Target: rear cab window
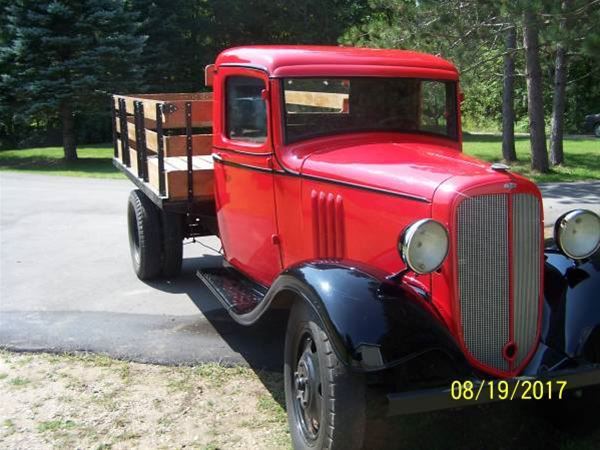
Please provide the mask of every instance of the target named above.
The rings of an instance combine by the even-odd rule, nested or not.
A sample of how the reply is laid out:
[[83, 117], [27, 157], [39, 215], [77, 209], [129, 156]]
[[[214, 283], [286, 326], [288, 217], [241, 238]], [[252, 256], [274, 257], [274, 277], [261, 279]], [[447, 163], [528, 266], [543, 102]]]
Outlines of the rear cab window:
[[434, 135], [454, 140], [458, 140], [456, 93], [456, 82], [452, 81], [408, 78], [353, 77], [349, 78], [287, 78], [282, 80], [285, 121], [285, 139], [287, 144], [311, 138], [335, 134], [372, 131], [399, 132]]

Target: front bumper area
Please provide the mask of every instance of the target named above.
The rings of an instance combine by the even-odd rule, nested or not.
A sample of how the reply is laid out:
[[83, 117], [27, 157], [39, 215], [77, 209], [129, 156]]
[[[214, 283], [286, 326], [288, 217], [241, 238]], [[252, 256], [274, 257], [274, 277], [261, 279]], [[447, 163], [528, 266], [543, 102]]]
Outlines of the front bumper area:
[[[397, 393], [387, 394], [388, 404], [387, 416], [414, 414], [477, 405], [499, 401], [498, 394], [492, 399], [489, 389], [478, 389], [482, 384], [491, 382], [495, 383], [502, 380], [471, 379], [474, 386], [474, 391], [480, 391], [476, 399], [467, 400], [463, 399], [457, 400], [452, 398], [451, 386]], [[565, 390], [579, 389], [596, 385], [600, 385], [600, 364], [591, 364], [583, 368], [555, 371], [535, 377], [527, 376], [521, 376], [506, 380], [510, 389], [515, 390], [514, 399], [520, 399], [523, 393], [520, 389], [525, 389], [524, 381], [540, 381], [544, 382], [553, 381], [566, 381]], [[558, 390], [559, 386], [557, 383], [552, 383], [552, 391]]]

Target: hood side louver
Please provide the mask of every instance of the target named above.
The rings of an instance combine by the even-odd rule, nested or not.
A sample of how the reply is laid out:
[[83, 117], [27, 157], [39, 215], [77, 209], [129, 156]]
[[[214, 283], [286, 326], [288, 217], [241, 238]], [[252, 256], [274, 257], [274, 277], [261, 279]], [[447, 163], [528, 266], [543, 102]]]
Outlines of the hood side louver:
[[319, 258], [340, 259], [344, 258], [345, 248], [345, 236], [343, 206], [343, 200], [341, 196], [320, 191], [312, 190], [311, 197], [313, 228], [313, 235], [314, 255]]

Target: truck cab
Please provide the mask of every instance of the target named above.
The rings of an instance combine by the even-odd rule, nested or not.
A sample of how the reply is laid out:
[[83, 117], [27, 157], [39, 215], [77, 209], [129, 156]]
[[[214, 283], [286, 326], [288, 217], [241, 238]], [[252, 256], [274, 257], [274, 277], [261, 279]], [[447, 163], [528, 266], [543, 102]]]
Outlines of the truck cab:
[[[356, 49], [300, 47], [288, 48], [252, 47], [225, 51], [216, 60], [213, 83], [215, 99], [214, 122], [215, 194], [220, 234], [227, 259], [233, 266], [266, 286], [270, 285], [282, 270], [300, 261], [318, 258], [346, 259], [360, 261], [391, 273], [401, 270], [403, 262], [397, 258], [396, 246], [399, 230], [413, 219], [429, 216], [428, 206], [437, 187], [452, 174], [486, 170], [484, 166], [462, 156], [458, 109], [458, 74], [452, 65], [436, 57], [406, 52]], [[385, 202], [386, 219], [373, 217]], [[373, 234], [369, 216], [378, 222], [378, 233]]]
[[[568, 389], [587, 388], [600, 383], [600, 304], [595, 293], [600, 289], [600, 217], [589, 211], [573, 210], [556, 221], [554, 244], [545, 243], [542, 198], [536, 184], [511, 172], [508, 166], [479, 161], [462, 153], [459, 73], [452, 63], [434, 56], [410, 51], [308, 46], [251, 46], [225, 50], [205, 72], [212, 89], [212, 135], [209, 178], [211, 196], [171, 204], [141, 177], [129, 175], [151, 200], [143, 207], [156, 210], [156, 249], [143, 255], [139, 237], [148, 235], [143, 226], [144, 210], [136, 203], [130, 209], [134, 261], [177, 258], [182, 237], [216, 233], [223, 244], [224, 266], [197, 273], [238, 323], [250, 326], [275, 306], [290, 308], [285, 348], [285, 391], [294, 448], [357, 448], [365, 439], [367, 386], [375, 380], [385, 387], [387, 411], [392, 414], [421, 412], [495, 400], [492, 393], [470, 402], [450, 398], [449, 387], [453, 381], [471, 381], [477, 387], [489, 380], [505, 380], [513, 386], [523, 380], [568, 380]], [[187, 186], [194, 177], [193, 119], [188, 117]], [[115, 135], [116, 166], [129, 170], [118, 161], [124, 147]]]

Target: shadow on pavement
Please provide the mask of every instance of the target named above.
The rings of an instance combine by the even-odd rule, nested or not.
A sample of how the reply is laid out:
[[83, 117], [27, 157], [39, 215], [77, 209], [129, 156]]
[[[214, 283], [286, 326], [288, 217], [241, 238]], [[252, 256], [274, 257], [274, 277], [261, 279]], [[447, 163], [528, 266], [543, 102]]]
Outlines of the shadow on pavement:
[[[226, 343], [236, 352], [240, 354], [250, 367], [257, 371], [264, 370], [275, 372], [282, 372], [283, 362], [283, 348], [287, 315], [287, 310], [274, 310], [268, 313], [255, 325], [248, 327], [237, 324], [198, 278], [194, 275], [198, 269], [208, 267], [217, 267], [223, 262], [220, 256], [207, 255], [202, 257], [184, 259], [182, 274], [178, 279], [171, 281], [152, 282], [148, 284], [154, 288], [171, 293], [182, 293], [186, 294]], [[184, 331], [194, 332], [196, 327], [203, 327], [202, 323], [188, 325]]]
[[581, 204], [588, 204], [591, 206], [596, 206], [600, 205], [600, 181], [593, 182], [571, 183], [541, 183], [539, 187], [542, 194], [545, 199], [556, 199], [561, 204], [570, 204], [574, 203]]
[[[271, 393], [273, 397], [281, 406], [285, 408], [285, 401], [283, 387], [283, 359], [284, 343], [288, 312], [287, 310], [276, 310], [268, 311], [255, 325], [248, 327], [240, 325], [234, 321], [211, 293], [196, 276], [196, 271], [201, 268], [216, 267], [222, 264], [222, 257], [218, 256], [207, 255], [201, 257], [184, 259], [182, 274], [177, 280], [147, 283], [154, 288], [171, 293], [185, 293], [199, 310], [210, 324], [233, 351], [239, 353], [242, 358], [257, 375], [263, 384]], [[204, 321], [200, 321], [188, 325], [184, 331], [193, 333], [202, 331], [205, 326]]]

